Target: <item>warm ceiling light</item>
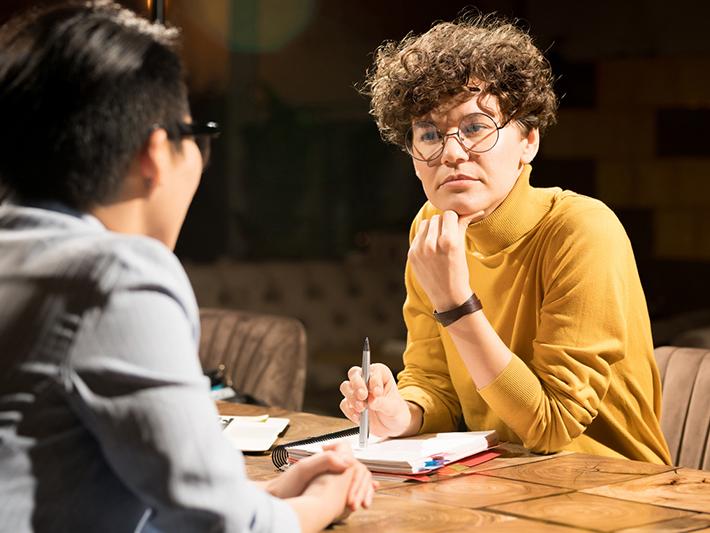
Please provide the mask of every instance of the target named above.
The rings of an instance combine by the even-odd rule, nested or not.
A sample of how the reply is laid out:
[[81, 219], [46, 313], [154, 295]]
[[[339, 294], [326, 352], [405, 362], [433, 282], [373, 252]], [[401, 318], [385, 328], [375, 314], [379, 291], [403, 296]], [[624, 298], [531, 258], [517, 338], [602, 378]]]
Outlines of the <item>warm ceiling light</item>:
[[149, 12], [150, 12], [153, 19], [162, 23], [166, 22], [165, 21], [166, 14], [169, 8], [170, 0], [146, 0], [146, 5]]

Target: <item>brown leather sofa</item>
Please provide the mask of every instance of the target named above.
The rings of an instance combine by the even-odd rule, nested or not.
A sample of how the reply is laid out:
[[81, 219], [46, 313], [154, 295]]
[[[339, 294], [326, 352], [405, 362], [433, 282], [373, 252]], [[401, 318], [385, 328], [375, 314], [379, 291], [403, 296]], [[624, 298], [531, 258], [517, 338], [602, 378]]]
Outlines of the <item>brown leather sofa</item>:
[[663, 389], [661, 426], [671, 451], [671, 458], [674, 465], [706, 470], [710, 470], [710, 348], [689, 348], [672, 346], [656, 347], [655, 354], [661, 376]]

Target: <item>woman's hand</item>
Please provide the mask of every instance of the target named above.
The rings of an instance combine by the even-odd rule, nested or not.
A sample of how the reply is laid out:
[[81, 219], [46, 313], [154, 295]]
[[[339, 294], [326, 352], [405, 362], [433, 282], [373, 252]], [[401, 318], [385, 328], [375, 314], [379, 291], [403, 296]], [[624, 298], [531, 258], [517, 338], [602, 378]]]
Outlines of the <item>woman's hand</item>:
[[400, 395], [391, 370], [386, 366], [380, 363], [371, 364], [369, 380], [367, 386], [362, 377], [362, 371], [360, 367], [352, 367], [348, 372], [348, 380], [341, 383], [340, 390], [344, 397], [340, 404], [340, 408], [347, 418], [355, 423], [359, 423], [362, 411], [368, 406], [369, 414], [370, 433], [379, 436], [399, 436], [416, 433], [421, 425], [421, 411], [418, 407], [408, 403]]
[[466, 257], [466, 249], [465, 236], [468, 225], [475, 219], [481, 219], [483, 212], [460, 217], [454, 211], [448, 210], [441, 215], [435, 215], [428, 219], [421, 221], [408, 253], [409, 262], [417, 280], [437, 311], [443, 312], [456, 308], [468, 299], [472, 292], [469, 281], [469, 272]]

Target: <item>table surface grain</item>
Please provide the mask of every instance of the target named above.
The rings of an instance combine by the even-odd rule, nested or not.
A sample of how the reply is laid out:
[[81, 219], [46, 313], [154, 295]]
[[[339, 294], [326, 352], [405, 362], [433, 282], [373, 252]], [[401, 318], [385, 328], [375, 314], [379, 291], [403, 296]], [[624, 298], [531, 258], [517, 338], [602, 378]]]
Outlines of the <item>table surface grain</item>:
[[[343, 522], [332, 527], [332, 531], [365, 532], [456, 532], [477, 531], [566, 532], [579, 531], [624, 532], [649, 531], [665, 532], [710, 531], [710, 472], [567, 452], [547, 456], [533, 455], [518, 445], [502, 444], [502, 456], [475, 467], [474, 473], [432, 483], [402, 482], [383, 482], [370, 508], [353, 513]], [[267, 413], [271, 416], [289, 418], [291, 423], [276, 443], [280, 444], [351, 427], [352, 423], [345, 419], [257, 406], [220, 402], [217, 407], [222, 415], [253, 415]], [[251, 479], [267, 479], [279, 475], [268, 453], [245, 454], [246, 469]]]

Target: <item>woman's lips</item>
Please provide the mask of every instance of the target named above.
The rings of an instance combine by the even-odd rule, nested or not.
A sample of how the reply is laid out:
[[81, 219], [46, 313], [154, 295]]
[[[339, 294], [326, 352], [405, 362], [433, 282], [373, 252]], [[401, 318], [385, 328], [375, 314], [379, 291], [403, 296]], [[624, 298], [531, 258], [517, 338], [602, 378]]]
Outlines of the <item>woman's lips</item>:
[[445, 180], [440, 184], [439, 188], [446, 186], [452, 186], [450, 187], [461, 186], [465, 186], [471, 183], [482, 181], [467, 175], [461, 174], [457, 174], [455, 175], [451, 175], [445, 178]]

